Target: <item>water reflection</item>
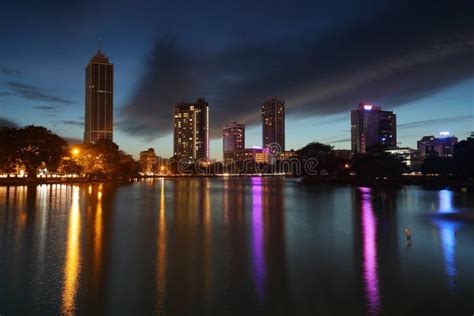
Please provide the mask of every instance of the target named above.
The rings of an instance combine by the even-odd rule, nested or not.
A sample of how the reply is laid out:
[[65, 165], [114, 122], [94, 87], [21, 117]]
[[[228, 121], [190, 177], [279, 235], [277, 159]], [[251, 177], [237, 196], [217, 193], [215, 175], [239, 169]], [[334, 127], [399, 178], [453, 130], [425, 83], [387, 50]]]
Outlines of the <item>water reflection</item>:
[[262, 302], [264, 297], [265, 269], [264, 244], [264, 229], [262, 205], [262, 179], [259, 177], [253, 177], [252, 180], [252, 243], [253, 263], [253, 267], [255, 286], [259, 300]]
[[[459, 228], [472, 228], [469, 223], [448, 221], [454, 211], [474, 209], [473, 199], [460, 200], [450, 191], [432, 192], [413, 187], [393, 192], [385, 188], [369, 189], [302, 187], [297, 183], [273, 178], [257, 177], [232, 179], [172, 179], [134, 183], [129, 185], [98, 184], [74, 186], [62, 185], [0, 188], [0, 311], [6, 315], [41, 314], [72, 314], [255, 315], [374, 314], [383, 313], [396, 315], [421, 313], [430, 305], [444, 312], [437, 304], [450, 305], [453, 314], [464, 314], [472, 305], [474, 276], [470, 268], [473, 257], [469, 242], [474, 238], [472, 229], [465, 229], [460, 236], [466, 243], [455, 238]], [[414, 243], [411, 250], [399, 249], [405, 242], [401, 233], [406, 226], [414, 230]]]
[[78, 277], [80, 269], [80, 234], [81, 224], [79, 200], [79, 187], [75, 186], [71, 188], [73, 189], [72, 202], [69, 217], [66, 257], [64, 272], [64, 281], [62, 299], [62, 313], [68, 315], [74, 314], [76, 297], [78, 285]]
[[[444, 259], [445, 273], [447, 280], [447, 285], [450, 290], [454, 290], [456, 286], [455, 280], [457, 271], [456, 267], [455, 254], [457, 231], [459, 224], [443, 217], [438, 217], [435, 221], [439, 229], [440, 239]], [[457, 212], [453, 207], [453, 192], [448, 190], [442, 190], [438, 192], [439, 205], [438, 214], [447, 214]]]
[[166, 272], [167, 266], [167, 233], [166, 229], [165, 208], [165, 183], [163, 177], [161, 180], [160, 207], [159, 214], [159, 226], [157, 240], [157, 291], [158, 295], [157, 302], [157, 310], [158, 314], [165, 312], [166, 292], [167, 286], [167, 276]]
[[365, 294], [368, 306], [368, 312], [375, 315], [379, 314], [381, 306], [380, 301], [380, 293], [378, 275], [376, 232], [377, 234], [376, 220], [373, 209], [372, 202], [371, 189], [362, 187], [358, 189], [361, 193], [361, 209], [362, 231], [363, 253], [363, 276], [365, 287]]

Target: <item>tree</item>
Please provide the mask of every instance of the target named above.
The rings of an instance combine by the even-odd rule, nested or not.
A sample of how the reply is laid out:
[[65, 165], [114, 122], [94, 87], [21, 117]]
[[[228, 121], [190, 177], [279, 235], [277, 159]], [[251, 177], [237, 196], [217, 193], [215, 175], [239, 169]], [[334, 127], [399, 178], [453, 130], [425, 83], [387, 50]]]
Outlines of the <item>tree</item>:
[[[309, 159], [313, 159], [317, 160], [317, 170], [320, 174], [329, 173], [333, 173], [337, 169], [340, 164], [339, 159], [336, 159], [333, 154], [333, 146], [332, 146], [317, 142], [311, 142], [302, 148], [296, 151], [298, 159], [300, 160], [302, 166], [305, 166], [305, 161]], [[301, 170], [304, 174], [308, 171], [303, 168]]]
[[320, 159], [324, 158], [329, 155], [332, 151], [333, 150], [333, 146], [328, 145], [317, 142], [311, 142], [302, 148], [296, 151], [297, 155], [300, 159], [306, 159], [311, 158]]
[[119, 149], [118, 145], [109, 140], [102, 139], [94, 143], [87, 143], [78, 147], [79, 155], [74, 159], [81, 167], [84, 173], [91, 178], [99, 179], [120, 180], [127, 180], [137, 176], [139, 169], [139, 164], [130, 156]]
[[464, 177], [474, 177], [474, 163], [473, 165], [474, 157], [474, 137], [470, 137], [460, 142], [454, 146], [453, 161], [453, 168], [456, 175]]
[[353, 156], [351, 160], [352, 170], [356, 172], [357, 176], [362, 177], [398, 177], [408, 170], [403, 158], [401, 156], [383, 152], [378, 153], [364, 154], [358, 154]]
[[0, 153], [2, 156], [2, 164], [20, 164], [24, 165], [27, 173], [30, 178], [36, 178], [38, 168], [44, 164], [50, 170], [56, 170], [59, 165], [67, 144], [65, 140], [43, 127], [30, 125], [20, 129], [12, 128], [2, 128], [0, 131], [0, 141], [3, 143], [0, 147]]
[[427, 155], [420, 169], [420, 170], [424, 175], [429, 174], [436, 174], [444, 176], [448, 175], [451, 171], [451, 163], [450, 159], [446, 158], [438, 157], [440, 156], [436, 153], [437, 154], [431, 154]]

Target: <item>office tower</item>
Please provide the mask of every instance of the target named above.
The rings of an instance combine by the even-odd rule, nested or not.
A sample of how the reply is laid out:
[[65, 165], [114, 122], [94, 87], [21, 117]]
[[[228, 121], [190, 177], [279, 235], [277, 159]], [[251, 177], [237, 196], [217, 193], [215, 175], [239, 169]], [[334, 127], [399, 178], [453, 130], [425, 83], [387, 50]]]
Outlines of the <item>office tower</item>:
[[435, 138], [434, 136], [424, 136], [421, 140], [417, 141], [417, 148], [420, 153], [420, 156], [423, 158], [431, 154], [435, 154], [441, 157], [450, 157], [453, 155], [454, 145], [458, 143], [457, 137], [449, 135], [449, 132], [441, 132], [439, 138]]
[[396, 115], [391, 111], [382, 111], [380, 107], [367, 104], [361, 103], [357, 109], [351, 111], [351, 145], [353, 153], [367, 153], [367, 152], [394, 148], [397, 146], [396, 127]]
[[101, 139], [113, 140], [113, 64], [109, 63], [109, 59], [99, 49], [96, 55], [90, 61], [86, 67], [85, 86], [85, 124], [84, 143], [95, 142]]
[[233, 151], [239, 149], [243, 149], [245, 146], [245, 125], [234, 122], [233, 121], [230, 125], [226, 126], [223, 130], [223, 150], [224, 156], [226, 152]]
[[194, 103], [187, 103], [181, 102], [176, 104], [174, 108], [174, 155], [178, 158], [185, 158], [193, 160], [204, 159], [209, 160], [209, 112], [208, 103], [204, 98], [200, 98]]
[[262, 106], [262, 147], [266, 148], [270, 147], [272, 154], [279, 154], [275, 151], [277, 146], [279, 146], [280, 153], [285, 150], [285, 107], [284, 102], [272, 97], [269, 97], [263, 101]]

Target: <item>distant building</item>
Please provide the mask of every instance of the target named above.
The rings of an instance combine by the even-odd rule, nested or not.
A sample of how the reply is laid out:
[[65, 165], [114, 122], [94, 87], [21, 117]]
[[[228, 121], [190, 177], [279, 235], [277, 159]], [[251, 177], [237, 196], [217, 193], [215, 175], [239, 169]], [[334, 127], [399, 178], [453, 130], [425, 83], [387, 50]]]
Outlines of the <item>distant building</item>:
[[408, 168], [412, 171], [418, 170], [421, 166], [423, 162], [423, 158], [421, 156], [419, 151], [411, 148], [405, 147], [401, 148], [390, 149], [386, 150], [386, 152], [391, 154], [400, 155], [404, 160]]
[[417, 142], [417, 147], [420, 154], [422, 158], [430, 154], [435, 152], [441, 157], [451, 157], [453, 154], [454, 145], [458, 143], [457, 137], [453, 136], [449, 136], [449, 132], [441, 132], [439, 138], [435, 138], [434, 136], [426, 136], [422, 137], [422, 139]]
[[391, 111], [382, 111], [380, 107], [367, 104], [361, 103], [357, 109], [351, 111], [351, 148], [353, 153], [366, 153], [372, 150], [385, 148], [386, 149], [395, 148], [397, 144], [396, 123], [396, 115]]
[[109, 63], [109, 59], [99, 49], [97, 53], [89, 62], [85, 70], [85, 122], [84, 143], [94, 143], [101, 139], [113, 140], [113, 76], [114, 68], [113, 64]]
[[243, 149], [245, 146], [245, 127], [243, 124], [239, 124], [233, 121], [230, 125], [226, 126], [223, 130], [223, 153], [233, 151], [239, 149]]
[[288, 159], [297, 157], [297, 155], [296, 151], [292, 149], [293, 150], [288, 151], [284, 151], [279, 154], [279, 159], [282, 160], [286, 160]]
[[178, 158], [185, 158], [193, 160], [204, 159], [209, 160], [209, 112], [208, 103], [204, 98], [200, 98], [194, 103], [177, 103], [174, 108], [174, 155]]
[[232, 151], [224, 153], [224, 160], [237, 162], [247, 160], [253, 160], [259, 163], [268, 163], [270, 158], [269, 150], [265, 148], [242, 148], [244, 149], [239, 149]]
[[[282, 153], [285, 149], [285, 107], [284, 102], [272, 97], [269, 97], [263, 101], [262, 106], [262, 148], [271, 148], [272, 150], [276, 150], [275, 145], [276, 143]], [[276, 151], [271, 154], [278, 154]]]

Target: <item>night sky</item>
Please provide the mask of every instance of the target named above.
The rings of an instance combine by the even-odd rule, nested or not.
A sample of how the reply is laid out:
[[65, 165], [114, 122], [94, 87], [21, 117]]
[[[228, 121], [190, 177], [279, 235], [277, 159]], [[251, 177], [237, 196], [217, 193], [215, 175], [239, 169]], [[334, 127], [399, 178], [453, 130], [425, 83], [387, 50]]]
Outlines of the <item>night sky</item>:
[[247, 146], [261, 145], [260, 104], [266, 96], [282, 98], [287, 105], [286, 147], [298, 149], [312, 140], [329, 143], [338, 148], [350, 148], [350, 110], [363, 100], [396, 112], [398, 120], [398, 140], [401, 146], [416, 146], [416, 141], [425, 135], [434, 135], [446, 130], [464, 140], [474, 128], [474, 1], [246, 1], [55, 1], [3, 1], [0, 12], [0, 125], [42, 125], [67, 138], [82, 139], [84, 114], [84, 67], [97, 50], [99, 37], [104, 52], [115, 66], [115, 119], [114, 140], [126, 151], [136, 156], [139, 151], [153, 146], [164, 158], [172, 155], [172, 108], [175, 101], [193, 101], [202, 95], [210, 102], [211, 141], [211, 158], [222, 158], [221, 128], [233, 120], [247, 124]]

